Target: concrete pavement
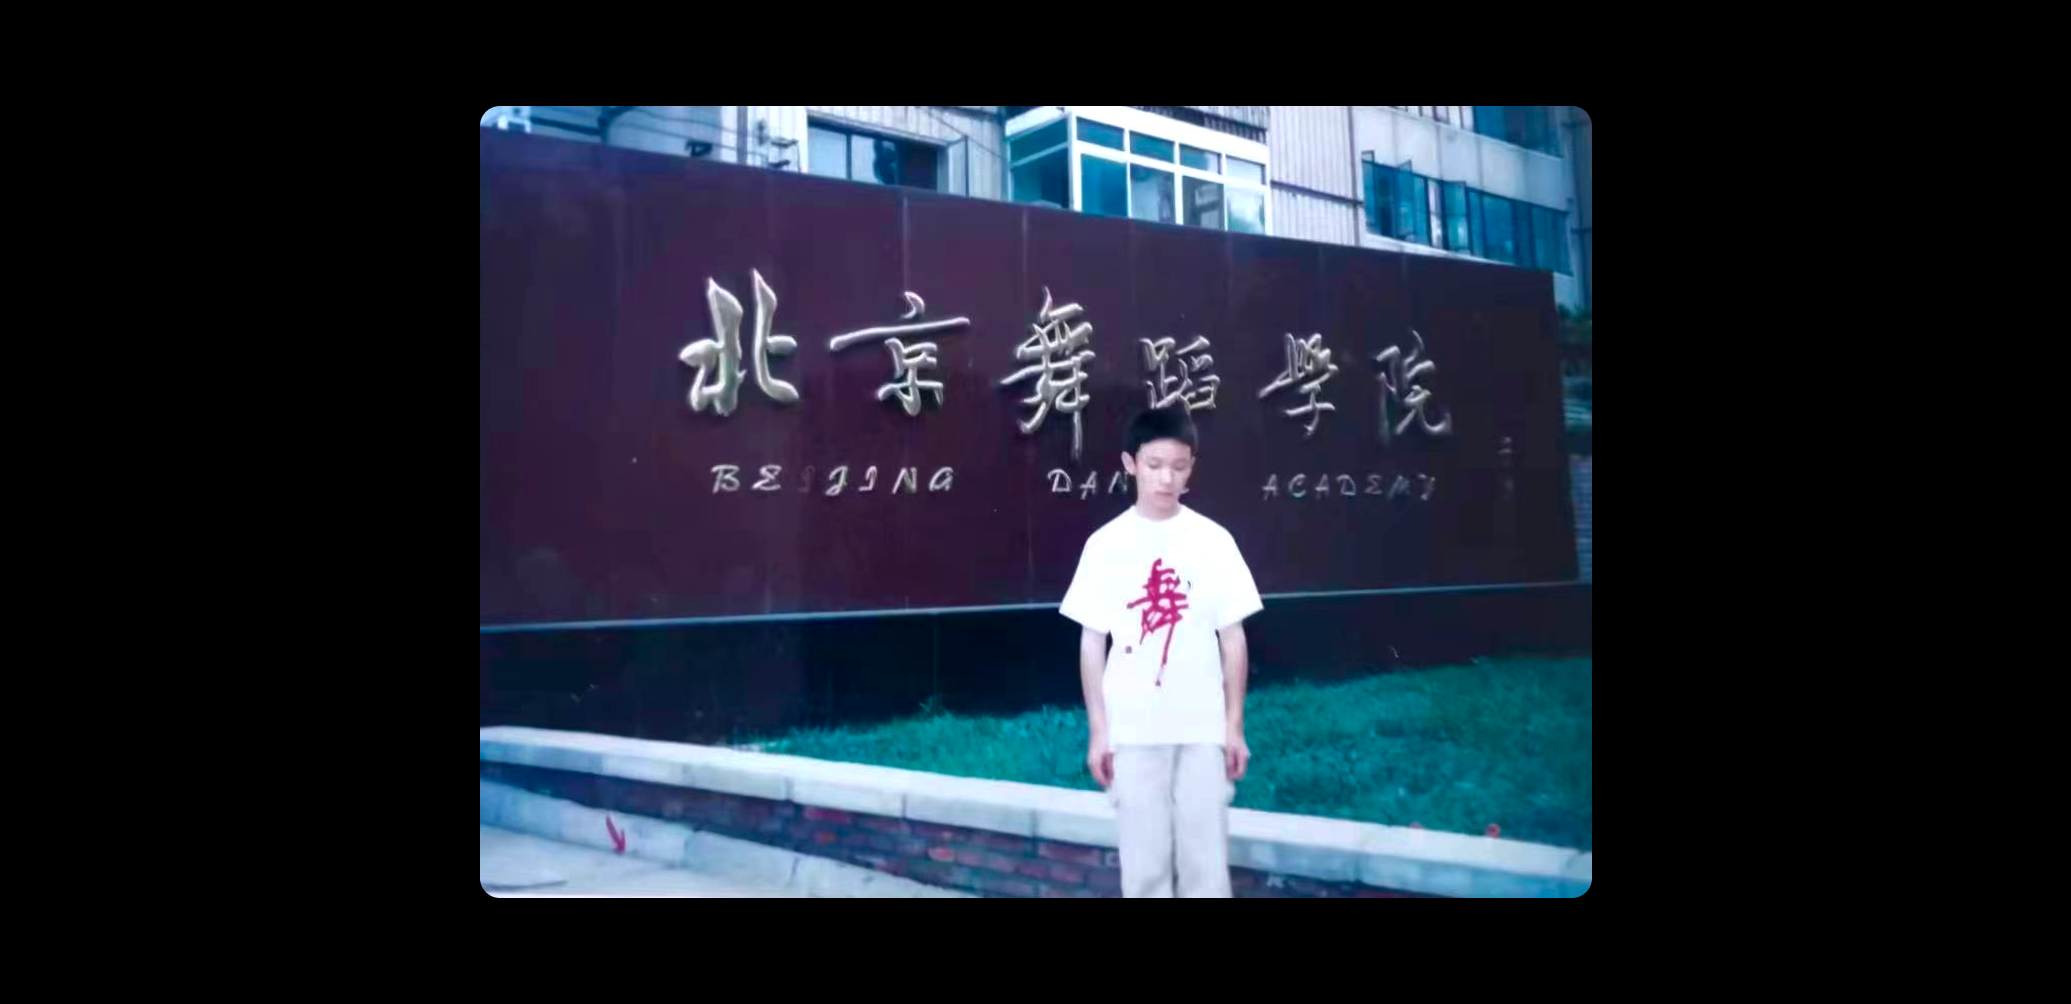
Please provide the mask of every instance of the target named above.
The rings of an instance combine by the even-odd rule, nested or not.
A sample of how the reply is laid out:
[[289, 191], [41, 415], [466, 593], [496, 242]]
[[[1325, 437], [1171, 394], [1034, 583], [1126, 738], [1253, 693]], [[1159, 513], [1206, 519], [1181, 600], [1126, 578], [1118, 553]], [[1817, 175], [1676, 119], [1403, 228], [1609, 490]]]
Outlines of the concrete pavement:
[[806, 894], [785, 887], [757, 883], [739, 878], [710, 875], [483, 825], [480, 829], [480, 879], [485, 892], [500, 897], [578, 896], [736, 898], [804, 898]]

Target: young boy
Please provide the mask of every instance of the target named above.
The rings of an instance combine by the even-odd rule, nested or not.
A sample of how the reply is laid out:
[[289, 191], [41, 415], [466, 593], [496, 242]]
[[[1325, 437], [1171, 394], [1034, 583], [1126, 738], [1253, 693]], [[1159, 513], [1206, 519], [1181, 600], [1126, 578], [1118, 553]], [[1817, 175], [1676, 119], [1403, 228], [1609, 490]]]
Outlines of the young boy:
[[1242, 619], [1263, 609], [1253, 578], [1229, 532], [1178, 501], [1196, 464], [1196, 430], [1183, 409], [1153, 409], [1136, 414], [1128, 428], [1122, 462], [1137, 486], [1135, 506], [1091, 534], [1059, 612], [1082, 625], [1079, 660], [1089, 722], [1088, 768], [1117, 806], [1121, 879], [1124, 897], [1230, 897], [1226, 811], [1251, 758], [1242, 728], [1248, 665]]

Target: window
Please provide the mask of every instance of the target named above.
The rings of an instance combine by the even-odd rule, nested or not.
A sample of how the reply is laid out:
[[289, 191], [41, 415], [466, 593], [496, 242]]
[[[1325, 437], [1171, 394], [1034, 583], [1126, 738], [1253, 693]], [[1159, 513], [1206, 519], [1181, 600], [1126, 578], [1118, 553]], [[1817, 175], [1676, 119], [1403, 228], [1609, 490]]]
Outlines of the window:
[[1514, 240], [1517, 251], [1517, 264], [1526, 267], [1569, 274], [1570, 266], [1567, 251], [1566, 212], [1545, 207], [1512, 201], [1515, 210], [1514, 227]]
[[1062, 119], [1049, 125], [1014, 138], [1010, 142], [1010, 158], [1017, 162], [1042, 153], [1053, 147], [1064, 144], [1068, 140], [1067, 125]]
[[1430, 223], [1428, 209], [1428, 179], [1414, 174], [1406, 169], [1396, 169], [1393, 236], [1398, 239], [1427, 245], [1431, 243]]
[[[878, 150], [874, 138], [858, 135], [850, 135], [850, 157], [849, 174], [850, 180], [878, 183], [888, 183], [887, 175], [891, 173], [881, 161], [887, 151], [896, 155], [896, 150]], [[890, 147], [889, 141], [885, 141], [886, 146]]]
[[1510, 134], [1519, 138], [1512, 140], [1529, 149], [1545, 152], [1557, 152], [1549, 126], [1549, 114], [1546, 106], [1509, 106]]
[[1128, 169], [1123, 164], [1094, 155], [1081, 153], [1080, 158], [1081, 182], [1081, 210], [1089, 214], [1125, 217], [1129, 216], [1128, 187], [1125, 178]]
[[1492, 260], [1516, 264], [1515, 227], [1511, 200], [1488, 194], [1481, 193], [1482, 216], [1485, 226], [1483, 238], [1481, 242], [1482, 256]]
[[810, 126], [808, 156], [811, 173], [834, 178], [848, 178], [848, 139], [846, 134], [816, 126]]
[[1552, 122], [1551, 106], [1471, 106], [1473, 131], [1534, 150], [1558, 156], [1558, 137]]
[[1514, 218], [1513, 240], [1516, 250], [1515, 264], [1528, 268], [1534, 267], [1531, 205], [1515, 200], [1510, 200]]
[[1192, 177], [1184, 177], [1182, 187], [1184, 196], [1186, 225], [1221, 230], [1224, 226], [1223, 196], [1224, 185]]
[[817, 124], [808, 124], [808, 166], [812, 174], [873, 184], [893, 185], [934, 190], [938, 188], [941, 148], [933, 145], [900, 141]]
[[1265, 163], [1229, 156], [1230, 147], [1218, 136], [1192, 136], [1200, 147], [1159, 136], [1157, 127], [1147, 119], [1139, 122], [1150, 131], [1137, 132], [1138, 119], [1126, 118], [1120, 126], [1065, 110], [1067, 116], [1009, 137], [1009, 197], [1016, 202], [1052, 205], [1060, 204], [1088, 214], [1218, 230], [1265, 234], [1268, 215]]
[[1456, 182], [1443, 183], [1444, 245], [1447, 249], [1462, 252], [1470, 251], [1471, 244], [1467, 211], [1467, 191], [1464, 183]]
[[1369, 231], [1391, 239], [1418, 243], [1528, 268], [1570, 274], [1566, 212], [1473, 190], [1460, 182], [1443, 182], [1414, 174], [1407, 167], [1393, 168], [1363, 159], [1366, 226]]
[[1130, 215], [1135, 219], [1163, 223], [1175, 223], [1175, 203], [1172, 172], [1133, 164], [1129, 167], [1130, 179]]
[[1070, 207], [1070, 190], [1066, 149], [1060, 148], [1051, 153], [1016, 166], [1011, 171], [1012, 200], [1016, 202], [1043, 205], [1064, 209]]
[[1476, 256], [1485, 258], [1490, 257], [1485, 250], [1484, 243], [1486, 231], [1484, 217], [1483, 194], [1477, 190], [1469, 190], [1467, 194], [1468, 210], [1468, 220], [1470, 231], [1471, 253]]
[[1365, 161], [1368, 229], [1387, 237], [1427, 244], [1431, 244], [1434, 228], [1443, 229], [1442, 217], [1434, 219], [1438, 212], [1438, 186], [1404, 168], [1393, 168]]
[[1049, 206], [1062, 209], [1071, 208], [1069, 144], [1068, 122], [1060, 120], [1010, 138], [1008, 144], [1011, 164], [1009, 174], [1010, 198], [1015, 202]]
[[1365, 178], [1365, 206], [1368, 229], [1383, 236], [1394, 237], [1392, 205], [1394, 200], [1393, 187], [1395, 173], [1392, 168], [1384, 168], [1369, 159], [1363, 163]]
[[1504, 106], [1473, 106], [1477, 133], [1505, 139]]
[[851, 180], [934, 190], [937, 186], [939, 148], [895, 141], [879, 137], [852, 135], [850, 139], [851, 153]]
[[[1265, 234], [1265, 216], [1264, 193], [1257, 190], [1232, 187], [1226, 191], [1226, 201], [1229, 208], [1229, 229], [1236, 232], [1254, 234]], [[1232, 163], [1238, 162], [1232, 157]]]
[[1117, 150], [1125, 150], [1123, 129], [1081, 118], [1077, 120], [1077, 137], [1083, 142], [1095, 144]]
[[1432, 246], [1442, 248], [1446, 247], [1442, 200], [1442, 184], [1435, 181], [1426, 181], [1426, 213], [1425, 230], [1429, 238], [1427, 242]]
[[1556, 250], [1557, 239], [1558, 213], [1548, 208], [1533, 206], [1533, 218], [1534, 267], [1548, 271], [1557, 271], [1559, 265]]
[[1175, 143], [1132, 131], [1130, 138], [1131, 152], [1144, 157], [1170, 162], [1175, 160]]

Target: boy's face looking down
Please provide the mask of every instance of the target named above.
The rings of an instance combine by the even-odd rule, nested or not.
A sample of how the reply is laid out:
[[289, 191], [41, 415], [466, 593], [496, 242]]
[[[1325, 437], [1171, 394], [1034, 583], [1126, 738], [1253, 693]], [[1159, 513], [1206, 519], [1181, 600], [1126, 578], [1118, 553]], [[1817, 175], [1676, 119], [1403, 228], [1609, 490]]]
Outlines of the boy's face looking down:
[[1175, 439], [1159, 439], [1143, 444], [1134, 458], [1125, 452], [1122, 456], [1124, 468], [1135, 480], [1137, 507], [1154, 518], [1162, 518], [1176, 513], [1180, 496], [1184, 493], [1195, 462], [1193, 448]]

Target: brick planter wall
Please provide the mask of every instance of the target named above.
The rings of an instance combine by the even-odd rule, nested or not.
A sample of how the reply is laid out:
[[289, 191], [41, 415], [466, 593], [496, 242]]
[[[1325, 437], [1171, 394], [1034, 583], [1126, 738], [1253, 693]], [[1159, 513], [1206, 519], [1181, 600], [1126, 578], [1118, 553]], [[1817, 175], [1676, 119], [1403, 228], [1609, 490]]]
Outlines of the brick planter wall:
[[[701, 830], [858, 865], [932, 885], [996, 897], [1047, 898], [1119, 898], [1118, 852], [1110, 848], [1026, 838], [961, 827], [943, 826], [869, 814], [798, 805], [788, 802], [568, 771], [482, 761], [480, 777], [600, 809], [680, 823]], [[1328, 882], [1243, 868], [1231, 868], [1233, 892], [1239, 898], [1432, 898], [1417, 894], [1343, 882]]]

